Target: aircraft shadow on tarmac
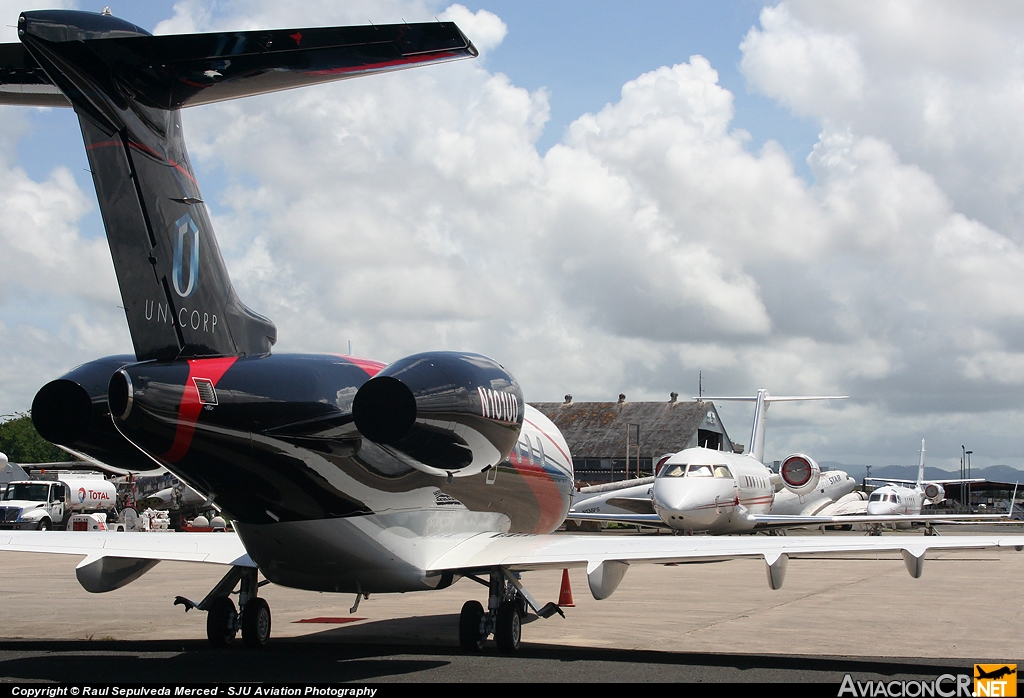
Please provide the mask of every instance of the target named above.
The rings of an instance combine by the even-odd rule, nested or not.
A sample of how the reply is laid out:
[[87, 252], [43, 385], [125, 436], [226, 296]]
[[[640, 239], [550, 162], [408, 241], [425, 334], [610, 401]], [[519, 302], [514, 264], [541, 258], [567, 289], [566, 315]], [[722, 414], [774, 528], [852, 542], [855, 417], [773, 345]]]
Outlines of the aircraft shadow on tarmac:
[[0, 681], [112, 682], [125, 683], [152, 682], [179, 683], [272, 681], [309, 683], [421, 681], [458, 682], [525, 682], [548, 681], [601, 682], [672, 681], [691, 682], [794, 681], [839, 683], [845, 673], [855, 674], [859, 680], [933, 678], [942, 673], [966, 673], [969, 669], [935, 660], [691, 653], [587, 648], [525, 643], [517, 656], [500, 654], [490, 645], [477, 655], [466, 655], [457, 646], [457, 615], [438, 615], [345, 626], [294, 638], [279, 638], [259, 652], [245, 651], [240, 641], [223, 650], [212, 650], [201, 640], [113, 641], [0, 640]]

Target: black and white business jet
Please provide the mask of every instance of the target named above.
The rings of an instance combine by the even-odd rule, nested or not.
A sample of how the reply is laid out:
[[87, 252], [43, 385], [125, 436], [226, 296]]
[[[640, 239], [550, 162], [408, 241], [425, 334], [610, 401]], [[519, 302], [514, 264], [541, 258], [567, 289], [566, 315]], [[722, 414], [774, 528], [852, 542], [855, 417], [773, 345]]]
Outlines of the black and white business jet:
[[426, 352], [385, 364], [343, 356], [271, 354], [276, 326], [244, 305], [233, 289], [184, 145], [181, 108], [477, 55], [472, 44], [452, 22], [155, 36], [114, 16], [73, 11], [25, 11], [17, 21], [20, 44], [0, 46], [0, 103], [71, 107], [79, 119], [135, 353], [97, 359], [40, 388], [31, 411], [39, 433], [56, 443], [127, 471], [164, 467], [206, 495], [232, 519], [237, 534], [94, 534], [77, 532], [0, 534], [0, 549], [83, 555], [76, 575], [86, 589], [97, 593], [126, 586], [164, 559], [224, 565], [228, 572], [202, 601], [178, 600], [207, 613], [208, 638], [215, 646], [229, 643], [240, 629], [246, 645], [261, 647], [270, 637], [271, 614], [258, 589], [267, 582], [309, 590], [363, 594], [441, 589], [464, 577], [486, 586], [486, 607], [472, 599], [461, 609], [460, 644], [478, 650], [491, 633], [505, 652], [519, 647], [521, 614], [528, 607], [546, 618], [560, 609], [534, 600], [520, 581], [520, 572], [542, 568], [584, 567], [595, 598], [611, 596], [631, 564], [701, 561], [745, 556], [765, 558], [770, 585], [780, 586], [788, 554], [900, 550], [911, 573], [918, 577], [927, 549], [1024, 546], [1024, 537], [918, 538], [637, 538], [552, 535], [569, 509], [573, 465], [565, 441], [548, 419], [526, 405], [517, 380], [498, 362], [474, 353]]

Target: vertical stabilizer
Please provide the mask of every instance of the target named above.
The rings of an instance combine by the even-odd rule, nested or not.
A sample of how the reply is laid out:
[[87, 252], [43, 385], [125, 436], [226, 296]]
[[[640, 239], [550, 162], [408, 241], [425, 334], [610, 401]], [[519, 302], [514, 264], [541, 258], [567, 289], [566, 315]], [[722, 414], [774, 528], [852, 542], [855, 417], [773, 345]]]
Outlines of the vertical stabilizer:
[[841, 399], [845, 399], [849, 396], [771, 396], [766, 389], [759, 389], [755, 397], [713, 397], [693, 398], [708, 401], [733, 401], [756, 402], [750, 441], [749, 456], [762, 463], [764, 462], [765, 437], [767, 422], [767, 413], [770, 403], [777, 402]]
[[767, 422], [767, 412], [769, 405], [768, 399], [769, 395], [767, 389], [759, 389], [757, 395], [750, 439], [750, 448], [748, 454], [759, 462], [763, 463], [764, 455], [765, 434]]
[[0, 44], [0, 104], [72, 107], [78, 115], [137, 360], [211, 356], [268, 354], [277, 337], [273, 323], [242, 305], [231, 283], [184, 145], [180, 108], [475, 56], [478, 51], [452, 22], [312, 28], [158, 36], [110, 15], [68, 10], [23, 12], [17, 25], [21, 44]]
[[108, 241], [137, 358], [141, 360], [201, 356], [266, 354], [277, 337], [273, 323], [247, 309], [235, 294], [185, 149], [179, 109], [160, 109], [142, 105], [92, 49], [105, 39], [149, 36], [146, 32], [114, 17], [75, 12], [47, 11], [22, 14], [18, 32], [26, 49], [68, 99], [78, 115]]
[[919, 467], [917, 481], [917, 487], [920, 491], [923, 487], [925, 476], [925, 439], [922, 439], [921, 446]]

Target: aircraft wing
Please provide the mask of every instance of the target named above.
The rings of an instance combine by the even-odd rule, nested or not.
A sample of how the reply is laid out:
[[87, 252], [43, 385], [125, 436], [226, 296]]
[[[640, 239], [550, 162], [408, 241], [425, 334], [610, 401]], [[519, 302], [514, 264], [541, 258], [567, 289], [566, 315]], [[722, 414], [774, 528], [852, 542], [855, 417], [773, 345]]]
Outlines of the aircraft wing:
[[606, 500], [607, 505], [618, 507], [637, 514], [658, 516], [654, 511], [650, 496], [642, 497], [613, 497]]
[[915, 577], [920, 577], [926, 551], [998, 548], [1024, 549], [1024, 536], [966, 535], [945, 537], [917, 536], [803, 536], [781, 537], [753, 536], [670, 536], [540, 535], [483, 533], [464, 539], [436, 558], [429, 566], [428, 571], [468, 574], [500, 567], [518, 571], [551, 568], [586, 567], [592, 593], [596, 599], [608, 598], [631, 564], [648, 563], [660, 564], [705, 562], [744, 557], [762, 557], [766, 562], [769, 585], [774, 589], [781, 588], [788, 558], [795, 555], [810, 556], [833, 554], [872, 554], [889, 551], [901, 553], [908, 570]]
[[996, 523], [1007, 520], [1007, 514], [953, 515], [863, 515], [855, 514], [830, 516], [826, 515], [800, 516], [768, 515], [751, 515], [747, 517], [755, 522], [755, 530], [762, 530], [808, 526], [863, 524], [912, 523]]
[[247, 567], [256, 567], [235, 533], [85, 532], [36, 531], [0, 532], [0, 551], [79, 555], [84, 557], [76, 569], [78, 580], [86, 590], [97, 593], [113, 590], [134, 581], [161, 561], [179, 561]]
[[[957, 479], [935, 480], [927, 479], [922, 482], [928, 484], [960, 484], [983, 483], [988, 481], [984, 478], [968, 478], [964, 479]], [[865, 477], [864, 481], [916, 485], [918, 481], [916, 480], [892, 478], [883, 478]]]
[[[794, 515], [748, 514], [747, 519], [753, 523], [751, 532], [791, 528], [860, 524], [919, 523], [953, 524], [976, 523], [986, 522], [991, 523], [1008, 522], [1008, 514], [948, 515], [865, 515], [854, 514], [840, 515]], [[657, 514], [577, 513], [571, 511], [566, 518], [576, 521], [590, 521], [670, 528]]]
[[570, 511], [566, 518], [570, 520], [579, 521], [590, 521], [614, 523], [622, 523], [634, 525], [642, 525], [658, 527], [668, 527], [662, 519], [657, 514], [651, 513], [616, 514], [612, 513], [603, 514], [599, 513], [578, 513]]

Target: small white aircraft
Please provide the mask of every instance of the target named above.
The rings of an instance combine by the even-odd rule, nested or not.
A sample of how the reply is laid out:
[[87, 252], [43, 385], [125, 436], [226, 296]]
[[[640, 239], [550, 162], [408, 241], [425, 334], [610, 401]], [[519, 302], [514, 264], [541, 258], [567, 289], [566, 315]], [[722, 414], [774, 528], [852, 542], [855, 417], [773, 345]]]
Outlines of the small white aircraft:
[[[955, 479], [926, 481], [924, 476], [925, 468], [925, 440], [922, 438], [917, 481], [886, 478], [865, 478], [869, 481], [885, 482], [885, 485], [874, 490], [868, 499], [866, 510], [869, 515], [894, 515], [917, 516], [921, 514], [924, 505], [940, 504], [945, 498], [945, 491], [942, 485], [953, 484], [980, 483], [985, 482], [985, 478]], [[903, 485], [914, 485], [909, 487]]]
[[[742, 455], [702, 448], [687, 449], [668, 457], [657, 476], [616, 490], [605, 490], [573, 503], [567, 518], [580, 521], [605, 521], [665, 527], [689, 533], [725, 534], [810, 526], [868, 524], [948, 519], [952, 518], [920, 516], [920, 508], [910, 520], [902, 511], [863, 514], [864, 494], [854, 491], [857, 482], [841, 471], [822, 473], [817, 463], [806, 454], [792, 454], [783, 460], [777, 474], [762, 463], [763, 458], [767, 409], [772, 402], [806, 400], [843, 399], [847, 396], [772, 397], [764, 388], [754, 397], [707, 398], [711, 400], [756, 401], [749, 454]], [[1000, 515], [982, 515], [978, 517], [955, 517], [959, 519], [999, 519]]]

